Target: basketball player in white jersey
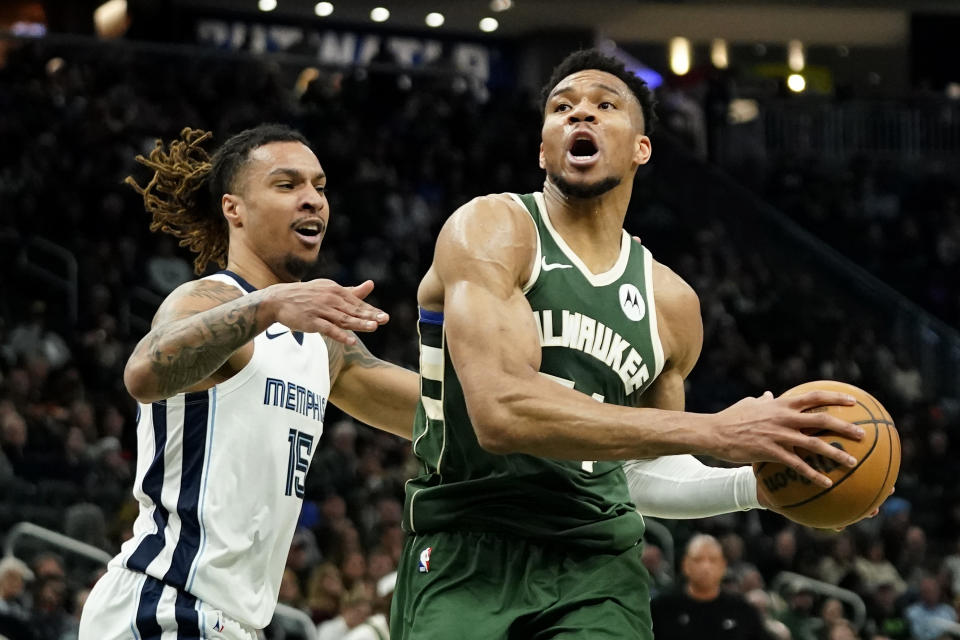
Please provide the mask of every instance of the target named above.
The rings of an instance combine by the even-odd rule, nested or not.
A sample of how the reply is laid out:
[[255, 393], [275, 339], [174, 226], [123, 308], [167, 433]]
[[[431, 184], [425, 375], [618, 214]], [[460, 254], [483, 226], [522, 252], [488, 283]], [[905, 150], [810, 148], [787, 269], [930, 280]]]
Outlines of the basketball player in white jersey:
[[153, 217], [151, 229], [172, 233], [195, 253], [198, 274], [213, 260], [226, 270], [179, 287], [161, 304], [151, 328], [129, 359], [123, 380], [138, 403], [138, 457], [134, 493], [141, 507], [132, 535], [90, 594], [81, 617], [80, 640], [221, 638], [251, 640], [272, 618], [287, 554], [300, 511], [305, 476], [320, 436], [328, 401], [360, 420], [409, 439], [419, 388], [416, 374], [372, 357], [352, 332], [374, 330], [388, 320], [386, 314], [364, 302], [373, 283], [344, 288], [329, 280], [300, 281], [315, 262], [329, 219], [323, 169], [302, 135], [284, 126], [263, 125], [231, 137], [211, 158], [201, 146], [210, 134], [188, 129], [165, 149], [160, 142], [148, 158], [137, 158], [156, 173], [146, 188], [133, 182]]

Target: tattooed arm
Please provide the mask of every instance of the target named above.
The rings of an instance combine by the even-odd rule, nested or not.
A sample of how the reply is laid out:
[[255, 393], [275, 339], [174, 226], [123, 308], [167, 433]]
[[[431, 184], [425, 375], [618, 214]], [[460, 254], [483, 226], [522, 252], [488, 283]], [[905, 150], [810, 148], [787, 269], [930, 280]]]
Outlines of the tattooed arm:
[[147, 403], [170, 397], [181, 392], [208, 388], [242, 368], [253, 355], [252, 338], [273, 322], [262, 309], [267, 290], [244, 296], [235, 286], [211, 280], [198, 280], [181, 285], [165, 300], [155, 315], [151, 330], [138, 344], [128, 360], [124, 374], [124, 382], [129, 392], [140, 402]]
[[412, 436], [412, 427], [420, 392], [418, 375], [414, 372], [376, 358], [359, 340], [352, 344], [345, 344], [326, 339], [330, 358], [331, 400], [336, 406], [355, 418], [370, 425], [409, 440]]
[[248, 363], [253, 353], [252, 339], [275, 322], [280, 322], [294, 330], [322, 333], [332, 341], [341, 340], [351, 344], [357, 341], [351, 330], [371, 331], [388, 320], [386, 315], [361, 300], [372, 290], [372, 281], [355, 287], [343, 287], [329, 280], [276, 284], [246, 295], [232, 285], [210, 280], [197, 280], [178, 287], [162, 304], [153, 321], [151, 331], [141, 340], [128, 360], [124, 374], [124, 382], [131, 395], [144, 404], [171, 397], [180, 392], [206, 389], [229, 378]]

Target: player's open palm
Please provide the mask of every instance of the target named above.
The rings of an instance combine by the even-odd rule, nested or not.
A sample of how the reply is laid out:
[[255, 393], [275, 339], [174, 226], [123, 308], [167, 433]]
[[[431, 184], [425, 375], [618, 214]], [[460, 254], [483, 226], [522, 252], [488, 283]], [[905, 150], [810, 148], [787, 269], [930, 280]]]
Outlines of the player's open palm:
[[331, 280], [318, 279], [306, 282], [275, 285], [276, 291], [271, 292], [272, 302], [276, 307], [276, 321], [294, 330], [319, 333], [346, 344], [351, 344], [357, 340], [351, 332], [372, 332], [389, 320], [388, 314], [364, 301], [373, 289], [373, 282], [368, 280], [357, 286], [344, 287]]
[[863, 429], [824, 412], [804, 411], [830, 405], [853, 405], [855, 400], [843, 393], [816, 391], [795, 396], [774, 398], [770, 391], [758, 398], [745, 398], [717, 414], [720, 422], [715, 434], [716, 444], [709, 453], [721, 459], [737, 462], [751, 462], [766, 461], [783, 463], [810, 480], [822, 486], [830, 486], [830, 479], [812, 468], [795, 450], [802, 449], [821, 455], [845, 466], [852, 466], [857, 463], [850, 455], [809, 434], [826, 430], [833, 431], [858, 441], [863, 435]]

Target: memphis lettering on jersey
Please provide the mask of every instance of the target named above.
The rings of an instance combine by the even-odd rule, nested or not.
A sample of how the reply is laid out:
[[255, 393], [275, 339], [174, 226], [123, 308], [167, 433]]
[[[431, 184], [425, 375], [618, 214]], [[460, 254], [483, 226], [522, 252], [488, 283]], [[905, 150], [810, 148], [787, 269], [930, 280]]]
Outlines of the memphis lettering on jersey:
[[533, 312], [540, 336], [541, 347], [564, 347], [581, 351], [592, 356], [613, 370], [621, 379], [628, 395], [642, 386], [650, 377], [649, 369], [638, 352], [620, 335], [602, 323], [588, 316], [562, 309], [562, 328], [559, 335], [555, 333], [553, 310], [546, 309]]
[[304, 387], [275, 378], [266, 378], [263, 404], [284, 408], [312, 418], [322, 423], [327, 402], [327, 398]]

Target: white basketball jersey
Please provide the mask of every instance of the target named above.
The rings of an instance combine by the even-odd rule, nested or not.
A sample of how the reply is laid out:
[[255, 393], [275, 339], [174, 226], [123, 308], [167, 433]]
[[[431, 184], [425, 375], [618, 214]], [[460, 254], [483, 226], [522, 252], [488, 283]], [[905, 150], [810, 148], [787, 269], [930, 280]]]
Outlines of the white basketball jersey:
[[[232, 378], [206, 391], [180, 394], [166, 400], [138, 407], [138, 455], [134, 494], [140, 507], [133, 534], [112, 563], [145, 573], [199, 599], [243, 623], [259, 629], [269, 624], [276, 605], [284, 566], [301, 509], [305, 477], [319, 440], [330, 388], [328, 352], [320, 334], [303, 334], [276, 323], [255, 337], [253, 359]], [[237, 275], [227, 271], [208, 277], [251, 292], [255, 289]]]

